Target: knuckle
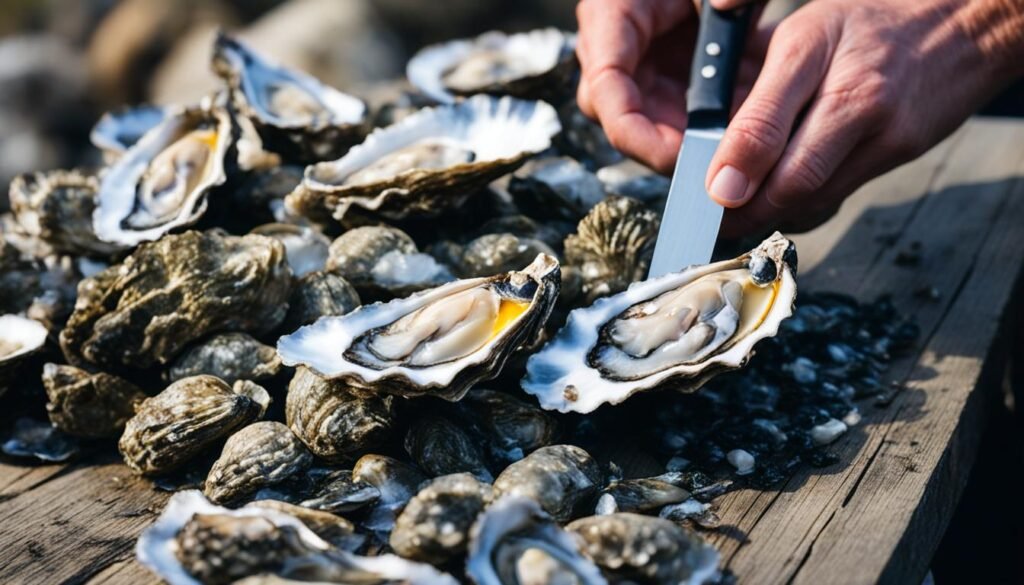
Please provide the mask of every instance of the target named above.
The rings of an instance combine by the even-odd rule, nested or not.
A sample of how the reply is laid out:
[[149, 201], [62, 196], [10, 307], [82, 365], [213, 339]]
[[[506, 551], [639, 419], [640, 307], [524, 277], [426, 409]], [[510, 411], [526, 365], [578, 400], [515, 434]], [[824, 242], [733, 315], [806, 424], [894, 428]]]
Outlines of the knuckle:
[[741, 143], [742, 150], [754, 152], [759, 156], [767, 153], [780, 151], [785, 145], [787, 134], [782, 124], [770, 112], [772, 108], [762, 105], [757, 105], [741, 116], [737, 116], [730, 125], [729, 129], [733, 134], [733, 138]]
[[799, 151], [788, 168], [790, 190], [794, 193], [806, 195], [821, 189], [825, 184], [830, 174], [831, 166], [825, 158], [815, 150], [810, 148], [806, 148]]

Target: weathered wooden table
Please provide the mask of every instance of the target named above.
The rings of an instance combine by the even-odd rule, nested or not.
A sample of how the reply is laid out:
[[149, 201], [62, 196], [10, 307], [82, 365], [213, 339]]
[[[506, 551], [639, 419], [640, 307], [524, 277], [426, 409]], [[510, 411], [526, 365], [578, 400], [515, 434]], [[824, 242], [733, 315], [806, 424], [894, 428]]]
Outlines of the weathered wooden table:
[[[864, 407], [864, 420], [835, 445], [842, 462], [827, 469], [802, 469], [775, 491], [736, 491], [719, 500], [724, 528], [712, 539], [742, 583], [920, 583], [961, 493], [972, 464], [988, 406], [998, 399], [1007, 346], [1014, 341], [1013, 298], [1024, 263], [1024, 122], [978, 118], [922, 158], [871, 183], [845, 205], [841, 213], [816, 231], [797, 238], [804, 288], [845, 291], [867, 301], [888, 292], [902, 310], [916, 315], [923, 332], [914, 354], [894, 364], [889, 376], [906, 387], [887, 408]], [[156, 580], [132, 559], [136, 536], [162, 508], [167, 496], [134, 477], [112, 456], [98, 463], [25, 467], [0, 463], [0, 583], [148, 583]], [[921, 260], [913, 266], [893, 262], [898, 255], [920, 245]], [[938, 300], [923, 300], [914, 292], [933, 286], [940, 292]]]

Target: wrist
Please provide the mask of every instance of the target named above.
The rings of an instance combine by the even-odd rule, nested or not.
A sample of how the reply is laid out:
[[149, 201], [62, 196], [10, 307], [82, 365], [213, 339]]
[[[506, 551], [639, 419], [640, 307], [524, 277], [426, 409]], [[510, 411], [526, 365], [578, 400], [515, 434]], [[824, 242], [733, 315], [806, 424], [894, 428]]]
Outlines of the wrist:
[[952, 15], [956, 25], [968, 38], [978, 50], [984, 62], [984, 67], [993, 73], [996, 80], [1005, 84], [1024, 75], [1024, 0], [971, 0], [963, 3]]

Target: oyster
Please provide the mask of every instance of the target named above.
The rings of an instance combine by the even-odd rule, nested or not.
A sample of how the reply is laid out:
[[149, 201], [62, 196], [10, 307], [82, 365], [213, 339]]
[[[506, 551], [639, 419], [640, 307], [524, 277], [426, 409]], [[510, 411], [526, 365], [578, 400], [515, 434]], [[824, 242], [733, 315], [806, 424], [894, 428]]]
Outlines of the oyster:
[[171, 113], [168, 107], [145, 104], [105, 113], [92, 129], [89, 137], [92, 144], [102, 151], [107, 162], [111, 163], [115, 161], [135, 144], [149, 131], [160, 124]]
[[343, 276], [366, 299], [389, 299], [408, 295], [414, 292], [441, 285], [455, 279], [449, 269], [429, 255], [419, 252], [412, 238], [399, 229], [387, 226], [364, 226], [347, 231], [331, 243], [327, 268]]
[[211, 106], [182, 109], [168, 115], [166, 119], [147, 133], [105, 172], [101, 180], [93, 217], [93, 230], [101, 240], [125, 246], [133, 246], [145, 241], [155, 240], [172, 230], [194, 224], [206, 211], [208, 191], [226, 181], [225, 162], [229, 148], [233, 141], [230, 115], [222, 108]]
[[243, 333], [226, 333], [213, 336], [183, 352], [173, 363], [165, 374], [169, 381], [176, 381], [187, 377], [204, 374], [215, 376], [230, 384], [242, 379], [257, 381], [267, 379], [277, 375], [281, 368], [281, 362], [274, 348], [261, 343], [250, 335]]
[[149, 476], [162, 474], [176, 469], [219, 441], [263, 416], [270, 400], [266, 390], [252, 382], [238, 381], [232, 388], [216, 377], [203, 375], [182, 379], [172, 384], [157, 395], [142, 402], [138, 407], [135, 416], [128, 420], [118, 445], [126, 463], [136, 473]]
[[272, 63], [237, 41], [221, 33], [216, 39], [212, 64], [214, 70], [230, 87], [234, 105], [242, 115], [251, 120], [268, 148], [291, 159], [307, 162], [333, 159], [345, 153], [348, 148], [362, 140], [368, 128], [369, 117], [367, 105], [361, 100], [324, 84], [310, 75]]
[[328, 271], [314, 271], [302, 277], [294, 284], [288, 303], [288, 311], [281, 329], [288, 331], [293, 331], [305, 325], [312, 324], [322, 316], [339, 316], [350, 312], [362, 303], [356, 290], [341, 276]]
[[691, 498], [691, 493], [687, 490], [680, 486], [681, 481], [679, 472], [671, 472], [664, 475], [650, 478], [626, 479], [614, 481], [603, 490], [596, 509], [598, 514], [606, 514], [616, 512], [638, 512], [658, 509], [670, 504], [676, 504]]
[[341, 382], [324, 379], [308, 368], [298, 367], [289, 385], [286, 403], [286, 417], [289, 427], [317, 456], [330, 461], [340, 461], [349, 460], [384, 442], [390, 433], [393, 421], [392, 398], [388, 396], [354, 394]]
[[637, 162], [630, 159], [626, 159], [620, 162], [600, 168], [596, 173], [596, 177], [604, 186], [607, 192], [622, 196], [631, 197], [657, 208], [664, 208], [657, 204], [667, 197], [671, 184], [670, 179]]
[[508, 466], [494, 481], [495, 496], [523, 496], [537, 501], [544, 510], [560, 522], [568, 521], [593, 498], [602, 485], [603, 479], [599, 465], [584, 449], [571, 445], [553, 445], [538, 449], [523, 459]]
[[391, 126], [373, 131], [363, 143], [353, 148], [343, 158], [307, 167], [302, 185], [286, 198], [286, 204], [300, 214], [321, 221], [333, 218], [340, 221], [354, 208], [363, 214], [398, 220], [416, 217], [433, 217], [462, 205], [469, 196], [495, 179], [517, 168], [529, 157], [550, 147], [552, 137], [561, 130], [555, 110], [545, 103], [520, 101], [507, 97], [499, 99], [486, 96], [476, 96], [454, 105], [424, 109]]
[[576, 222], [605, 198], [605, 192], [603, 184], [595, 175], [574, 159], [562, 156], [539, 159], [528, 163], [511, 177], [508, 188], [520, 209], [529, 216], [545, 219], [553, 219]]
[[636, 200], [626, 197], [610, 196], [592, 209], [579, 223], [576, 234], [568, 236], [565, 241], [565, 255], [567, 263], [578, 268], [582, 279], [582, 291], [588, 304], [600, 297], [618, 293], [626, 289], [631, 283], [645, 279], [648, 272], [660, 224], [659, 215]]
[[555, 252], [546, 244], [540, 240], [519, 237], [508, 233], [485, 234], [468, 243], [463, 250], [460, 267], [461, 275], [468, 277], [490, 276], [499, 273], [513, 270], [528, 263], [539, 254], [555, 256]]
[[14, 314], [0, 315], [0, 396], [6, 392], [16, 373], [18, 366], [27, 358], [39, 350], [45, 345], [48, 333], [46, 328], [38, 321]]
[[354, 551], [360, 548], [366, 541], [366, 536], [356, 533], [354, 524], [348, 520], [329, 512], [311, 509], [281, 501], [262, 499], [251, 502], [247, 507], [275, 510], [297, 518], [318, 536], [333, 546], [348, 551]]
[[[478, 519], [472, 528], [466, 572], [476, 585], [497, 585], [547, 583], [578, 583], [582, 585], [603, 585], [607, 583], [597, 566], [581, 555], [578, 543], [570, 534], [564, 531], [533, 500], [507, 495], [491, 505]], [[530, 579], [540, 572], [544, 580]]]
[[79, 171], [59, 171], [41, 172], [20, 175], [11, 182], [9, 194], [11, 208], [19, 230], [28, 236], [43, 241], [54, 253], [107, 257], [125, 249], [125, 246], [103, 241], [96, 236], [92, 223], [99, 183], [95, 177]]
[[319, 485], [312, 496], [299, 504], [303, 507], [334, 513], [342, 513], [357, 510], [374, 503], [380, 499], [381, 493], [379, 489], [366, 482], [353, 479], [351, 470], [341, 470]]
[[427, 47], [419, 51], [408, 63], [406, 73], [410, 82], [426, 95], [442, 103], [452, 103], [455, 97], [483, 93], [538, 99], [569, 96], [574, 89], [571, 83], [576, 70], [575, 47], [575, 35], [552, 28], [546, 28], [523, 33], [507, 35], [496, 31], [486, 33], [474, 39], [453, 41]]
[[46, 462], [64, 462], [79, 454], [79, 442], [47, 422], [24, 417], [15, 420], [10, 437], [0, 445], [0, 451], [9, 456], [16, 457], [34, 458]]
[[493, 477], [487, 467], [483, 453], [475, 438], [448, 419], [437, 415], [428, 415], [417, 418], [407, 431], [404, 442], [406, 451], [419, 467], [432, 476], [437, 476], [463, 472], [469, 473], [480, 481], [489, 482], [493, 481]]
[[390, 457], [370, 454], [364, 456], [357, 461], [352, 472], [353, 481], [366, 483], [375, 487], [379, 491], [380, 497], [369, 511], [364, 521], [366, 528], [375, 531], [387, 532], [391, 530], [398, 515], [411, 498], [416, 495], [420, 487], [428, 478], [414, 467]]
[[284, 319], [291, 280], [282, 244], [269, 238], [253, 235], [238, 237], [193, 231], [165, 237], [156, 242], [142, 245], [122, 262], [80, 282], [74, 311], [60, 335], [61, 349], [72, 364], [87, 362], [114, 368], [144, 368], [169, 362], [188, 344], [211, 333], [227, 330], [261, 333], [271, 331]]
[[474, 521], [490, 502], [492, 495], [492, 487], [465, 473], [440, 476], [426, 484], [408, 503], [397, 519], [389, 540], [390, 546], [399, 554], [404, 557], [437, 565], [443, 565], [462, 556], [468, 547], [469, 533]]
[[687, 269], [631, 286], [628, 290], [571, 313], [565, 327], [542, 350], [529, 358], [522, 389], [538, 398], [543, 408], [587, 413], [606, 403], [620, 403], [636, 392], [666, 385], [692, 391], [719, 372], [744, 366], [758, 340], [775, 335], [781, 322], [792, 314], [795, 290], [796, 251], [792, 243], [777, 232], [754, 250], [735, 259]]
[[492, 455], [497, 459], [508, 462], [521, 460], [528, 453], [552, 443], [558, 432], [558, 423], [550, 414], [508, 393], [483, 389], [474, 389], [469, 392], [459, 404], [470, 412], [467, 419], [473, 422], [487, 436]]
[[270, 237], [279, 241], [284, 245], [288, 263], [294, 276], [301, 277], [311, 272], [321, 270], [325, 267], [328, 257], [328, 250], [331, 242], [327, 237], [313, 228], [281, 223], [272, 223], [256, 227], [250, 233]]
[[213, 465], [207, 477], [204, 488], [205, 495], [214, 503], [225, 503], [239, 500], [249, 496], [264, 487], [278, 483], [302, 471], [312, 463], [312, 455], [302, 442], [283, 424], [275, 421], [255, 422], [231, 435], [226, 442], [220, 456]]
[[555, 302], [559, 284], [559, 266], [553, 257], [540, 255], [525, 270], [484, 278], [462, 280], [386, 303], [364, 306], [344, 316], [324, 318], [278, 341], [278, 352], [287, 365], [303, 364], [328, 377], [342, 380], [355, 387], [409, 396], [426, 394], [458, 401], [474, 383], [497, 376], [509, 355], [517, 348], [535, 342]]
[[47, 409], [50, 420], [54, 426], [70, 435], [87, 438], [119, 437], [123, 431], [126, 421], [134, 416], [136, 407], [146, 398], [146, 394], [133, 384], [119, 377], [102, 372], [92, 373], [73, 366], [48, 363], [43, 368], [42, 381], [48, 397]]
[[591, 559], [615, 582], [699, 585], [717, 580], [719, 553], [698, 536], [667, 520], [628, 512], [580, 519], [569, 524], [567, 530], [579, 536], [583, 540], [582, 553]]

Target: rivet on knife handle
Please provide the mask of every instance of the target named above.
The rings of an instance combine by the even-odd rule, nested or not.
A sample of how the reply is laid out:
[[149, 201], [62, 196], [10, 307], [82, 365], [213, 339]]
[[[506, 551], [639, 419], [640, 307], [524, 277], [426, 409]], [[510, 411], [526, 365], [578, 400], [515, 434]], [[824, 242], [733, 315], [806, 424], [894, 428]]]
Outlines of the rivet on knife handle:
[[703, 0], [697, 43], [693, 57], [689, 88], [687, 94], [687, 109], [692, 122], [695, 117], [701, 125], [714, 124], [724, 126], [729, 116], [735, 80], [749, 27], [752, 10], [748, 7], [730, 11], [719, 11], [710, 6], [709, 0]]

